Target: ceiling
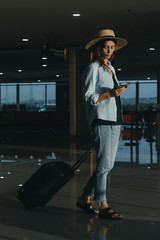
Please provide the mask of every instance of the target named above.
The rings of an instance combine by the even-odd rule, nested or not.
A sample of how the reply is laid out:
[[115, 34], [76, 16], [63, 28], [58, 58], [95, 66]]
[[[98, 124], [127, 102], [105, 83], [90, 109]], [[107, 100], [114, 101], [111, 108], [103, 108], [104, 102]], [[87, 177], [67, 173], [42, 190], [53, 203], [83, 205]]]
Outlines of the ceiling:
[[[52, 51], [48, 51], [48, 60], [41, 60], [43, 46], [46, 45], [48, 49], [53, 49], [62, 50], [66, 48], [76, 47], [77, 51], [77, 68], [82, 70], [88, 61], [89, 57], [85, 49], [85, 44], [94, 37], [97, 31], [104, 28], [109, 28], [115, 31], [116, 36], [122, 37], [128, 39], [128, 45], [120, 51], [116, 52], [115, 67], [123, 69], [117, 73], [120, 79], [126, 79], [130, 80], [134, 79], [141, 80], [145, 80], [149, 77], [151, 79], [156, 79], [157, 68], [160, 64], [160, 0], [154, 0], [150, 1], [142, 0], [136, 0], [132, 1], [124, 0], [79, 0], [81, 1], [69, 0], [14, 0], [12, 4], [10, 0], [0, 0], [0, 68], [1, 78], [3, 82], [25, 81], [50, 80], [56, 79], [56, 74], [60, 75], [59, 79], [68, 78], [68, 60], [64, 60], [63, 57], [54, 56]], [[81, 17], [73, 17], [72, 13], [80, 13]], [[28, 38], [29, 42], [23, 42], [21, 38]], [[47, 63], [47, 67], [42, 67], [42, 63]], [[155, 48], [154, 52], [149, 50], [150, 47]], [[22, 69], [22, 72], [18, 72], [18, 69]]]

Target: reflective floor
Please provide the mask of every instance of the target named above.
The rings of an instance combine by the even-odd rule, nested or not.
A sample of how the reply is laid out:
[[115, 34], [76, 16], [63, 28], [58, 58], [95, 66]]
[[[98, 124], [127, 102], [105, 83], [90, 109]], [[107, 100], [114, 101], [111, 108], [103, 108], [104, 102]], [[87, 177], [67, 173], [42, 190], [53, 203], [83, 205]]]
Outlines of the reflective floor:
[[64, 239], [85, 240], [116, 240], [120, 239], [125, 240], [143, 240], [158, 240], [160, 235], [160, 167], [159, 169], [160, 158], [156, 150], [156, 128], [140, 127], [131, 129], [130, 126], [123, 126], [115, 166], [109, 176], [108, 191], [108, 197], [111, 207], [120, 212], [123, 216], [123, 220], [119, 221], [107, 220], [89, 215], [74, 206], [77, 199], [81, 193], [84, 185], [94, 170], [95, 164], [95, 153], [93, 152], [90, 158], [82, 165], [74, 178], [52, 198], [45, 208], [37, 208], [33, 211], [27, 210], [16, 198], [18, 190], [23, 183], [45, 162], [57, 160], [63, 160], [72, 165], [76, 160], [80, 158], [90, 143], [90, 139], [86, 137], [81, 137], [69, 138], [65, 136], [55, 136], [50, 133], [41, 134], [34, 132], [30, 133], [24, 132], [2, 134], [0, 138], [0, 239], [15, 240], [60, 240]]

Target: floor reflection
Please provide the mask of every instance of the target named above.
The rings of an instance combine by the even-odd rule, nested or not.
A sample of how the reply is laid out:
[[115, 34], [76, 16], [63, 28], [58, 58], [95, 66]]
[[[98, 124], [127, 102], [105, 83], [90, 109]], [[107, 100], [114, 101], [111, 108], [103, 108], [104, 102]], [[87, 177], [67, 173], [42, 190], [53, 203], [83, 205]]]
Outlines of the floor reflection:
[[112, 221], [108, 221], [96, 218], [92, 218], [87, 226], [90, 238], [90, 239], [95, 240], [116, 240], [120, 239], [125, 240], [131, 239], [129, 240], [136, 239], [151, 239], [158, 240], [158, 236], [159, 230], [158, 231], [159, 223], [155, 222], [134, 221], [130, 220], [126, 221], [122, 220], [121, 222]]
[[95, 164], [95, 152], [91, 155], [90, 159], [84, 162], [80, 168], [80, 172], [54, 196], [45, 208], [36, 208], [35, 211], [28, 211], [24, 207], [16, 198], [19, 187], [44, 163], [48, 161], [53, 161], [58, 159], [66, 161], [72, 165], [79, 159], [88, 147], [88, 140], [75, 138], [71, 140], [70, 138], [52, 137], [43, 139], [35, 136], [35, 145], [30, 146], [30, 137], [24, 144], [20, 144], [21, 139], [16, 138], [17, 146], [12, 144], [15, 143], [14, 138], [10, 138], [10, 142], [1, 144], [0, 157], [0, 235], [0, 239], [31, 240], [48, 240], [52, 239], [57, 240], [119, 240], [139, 240], [143, 239], [148, 240], [158, 240], [160, 232], [160, 210], [159, 206], [160, 190], [160, 170], [157, 166], [159, 156], [156, 149], [157, 139], [157, 131], [156, 126], [152, 125], [148, 126], [124, 125], [122, 128], [122, 132], [116, 160], [118, 162], [111, 173], [108, 190], [110, 198], [109, 202], [114, 209], [121, 213], [125, 218], [121, 221], [112, 221], [88, 215], [80, 210], [76, 208], [76, 202], [89, 176], [93, 172]]

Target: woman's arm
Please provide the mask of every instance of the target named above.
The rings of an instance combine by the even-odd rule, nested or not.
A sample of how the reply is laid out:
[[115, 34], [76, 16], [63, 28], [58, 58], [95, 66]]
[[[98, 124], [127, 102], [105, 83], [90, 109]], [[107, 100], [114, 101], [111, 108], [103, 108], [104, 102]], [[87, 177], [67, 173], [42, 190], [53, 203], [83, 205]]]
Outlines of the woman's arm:
[[90, 64], [84, 73], [82, 79], [83, 87], [83, 91], [84, 101], [91, 105], [96, 105], [98, 102], [99, 95], [95, 90], [97, 81], [98, 65], [95, 63], [91, 63], [93, 64]]
[[113, 97], [117, 97], [121, 95], [126, 89], [126, 87], [124, 86], [118, 86], [117, 90], [116, 88], [115, 90], [114, 88], [110, 91], [99, 94], [99, 99], [98, 97], [97, 103], [102, 101], [103, 100]]

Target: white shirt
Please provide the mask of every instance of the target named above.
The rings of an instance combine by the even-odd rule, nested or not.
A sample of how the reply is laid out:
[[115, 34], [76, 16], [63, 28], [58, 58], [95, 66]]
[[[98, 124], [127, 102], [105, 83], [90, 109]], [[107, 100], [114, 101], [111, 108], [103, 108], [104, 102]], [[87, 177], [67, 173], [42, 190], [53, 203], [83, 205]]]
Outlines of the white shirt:
[[[114, 88], [114, 85], [111, 73], [110, 72], [107, 67], [103, 66], [102, 66], [96, 61], [87, 66], [82, 77], [83, 89], [83, 95], [86, 107], [86, 109], [87, 119], [90, 126], [94, 119], [99, 119], [111, 121], [117, 121], [117, 108], [115, 98], [113, 97], [100, 101], [102, 102], [97, 102], [99, 97], [99, 94], [109, 91]], [[109, 66], [114, 75], [116, 80], [118, 84], [119, 85], [114, 68], [108, 60]]]

